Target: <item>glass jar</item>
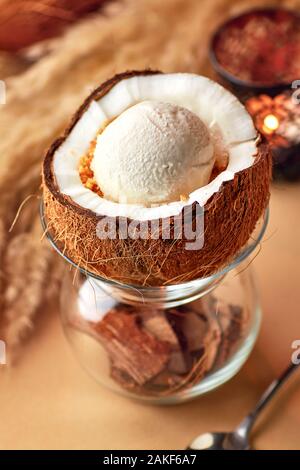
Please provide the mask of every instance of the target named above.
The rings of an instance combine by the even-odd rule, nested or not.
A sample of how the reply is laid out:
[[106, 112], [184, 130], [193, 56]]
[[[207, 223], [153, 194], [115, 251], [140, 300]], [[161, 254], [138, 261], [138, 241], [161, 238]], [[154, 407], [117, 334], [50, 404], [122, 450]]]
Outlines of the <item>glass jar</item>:
[[[237, 373], [248, 357], [254, 345], [260, 326], [261, 312], [255, 283], [250, 267], [249, 257], [261, 240], [266, 228], [268, 217], [268, 212], [261, 220], [249, 242], [234, 260], [220, 272], [209, 277], [182, 284], [163, 287], [152, 287], [132, 286], [101, 278], [78, 268], [66, 271], [61, 293], [60, 310], [65, 333], [80, 363], [98, 382], [126, 396], [158, 404], [176, 403], [193, 398], [214, 389], [227, 381]], [[48, 233], [48, 238], [57, 251], [72, 265], [72, 261], [62, 254]]]

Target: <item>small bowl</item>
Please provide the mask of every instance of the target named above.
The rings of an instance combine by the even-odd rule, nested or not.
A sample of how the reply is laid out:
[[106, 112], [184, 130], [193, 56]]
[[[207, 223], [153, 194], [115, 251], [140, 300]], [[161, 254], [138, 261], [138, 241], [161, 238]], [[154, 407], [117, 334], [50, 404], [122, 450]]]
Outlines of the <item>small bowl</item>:
[[247, 11], [240, 15], [231, 18], [221, 25], [211, 38], [209, 49], [209, 55], [210, 61], [214, 69], [223, 80], [228, 85], [241, 96], [244, 96], [264, 93], [273, 96], [291, 87], [292, 81], [300, 78], [300, 77], [294, 77], [294, 79], [289, 82], [276, 82], [269, 84], [244, 80], [233, 74], [223, 67], [219, 61], [216, 54], [216, 49], [222, 33], [228, 28], [234, 26], [242, 29], [251, 17], [262, 17], [272, 19], [276, 21], [284, 15], [294, 21], [296, 18], [300, 23], [300, 15], [296, 12], [292, 10], [281, 8], [266, 8], [262, 9], [252, 9]]
[[[268, 209], [261, 219], [247, 244], [230, 264], [212, 276], [177, 285], [154, 287], [128, 285], [101, 277], [77, 267], [63, 252], [47, 230], [42, 203], [41, 208], [41, 222], [49, 242], [66, 261], [77, 269], [74, 273], [67, 269], [63, 281], [60, 300], [61, 318], [65, 334], [76, 356], [83, 367], [96, 381], [110, 389], [127, 397], [158, 405], [180, 403], [212, 391], [232, 378], [240, 370], [252, 351], [260, 328], [261, 310], [257, 287], [249, 265], [249, 257], [259, 246], [268, 222]], [[182, 327], [188, 323], [188, 330]]]

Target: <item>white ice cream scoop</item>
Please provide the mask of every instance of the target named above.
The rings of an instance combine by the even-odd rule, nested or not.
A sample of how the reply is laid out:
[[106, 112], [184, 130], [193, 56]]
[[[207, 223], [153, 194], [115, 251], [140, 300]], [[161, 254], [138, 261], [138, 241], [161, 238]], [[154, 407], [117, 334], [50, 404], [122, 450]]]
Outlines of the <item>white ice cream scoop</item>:
[[214, 150], [212, 141], [207, 127], [197, 115], [185, 108], [167, 103], [152, 101], [144, 101], [129, 108], [112, 121], [98, 137], [92, 164], [95, 178], [105, 198], [116, 202], [142, 205], [147, 206], [175, 201], [179, 200], [209, 182], [210, 177], [214, 162]]

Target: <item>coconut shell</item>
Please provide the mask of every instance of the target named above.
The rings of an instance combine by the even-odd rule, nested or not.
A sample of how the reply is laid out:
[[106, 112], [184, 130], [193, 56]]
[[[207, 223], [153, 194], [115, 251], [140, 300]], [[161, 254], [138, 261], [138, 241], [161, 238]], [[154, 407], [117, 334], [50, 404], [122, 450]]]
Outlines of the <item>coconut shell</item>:
[[[49, 233], [60, 250], [81, 268], [107, 278], [130, 284], [155, 286], [176, 284], [211, 275], [229, 263], [247, 242], [268, 205], [272, 160], [268, 145], [264, 141], [258, 142], [256, 160], [251, 167], [236, 173], [233, 180], [224, 182], [220, 190], [209, 199], [204, 208], [204, 244], [200, 250], [186, 250], [186, 238], [176, 239], [171, 229], [171, 238], [165, 241], [160, 230], [158, 239], [103, 239], [98, 238], [96, 232], [98, 223], [103, 217], [78, 205], [68, 196], [61, 193], [57, 185], [52, 163], [55, 152], [64, 141], [78, 120], [87, 108], [92, 100], [100, 100], [117, 82], [132, 76], [160, 73], [146, 70], [141, 72], [132, 71], [117, 75], [103, 84], [92, 93], [78, 110], [64, 135], [53, 143], [46, 155], [43, 167], [43, 186], [45, 217]], [[196, 223], [196, 202], [188, 208], [193, 214], [193, 224]], [[173, 216], [171, 224], [176, 223]]]

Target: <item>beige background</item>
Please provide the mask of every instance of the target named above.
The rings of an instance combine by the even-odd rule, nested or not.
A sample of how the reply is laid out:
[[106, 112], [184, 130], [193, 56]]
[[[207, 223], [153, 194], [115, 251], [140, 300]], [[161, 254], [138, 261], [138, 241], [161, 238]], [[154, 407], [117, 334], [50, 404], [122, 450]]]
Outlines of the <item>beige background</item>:
[[[140, 404], [118, 396], [102, 388], [86, 375], [76, 361], [63, 335], [58, 315], [46, 316], [16, 366], [12, 370], [2, 366], [0, 374], [0, 447], [6, 449], [16, 448], [91, 449], [182, 449], [196, 434], [209, 430], [232, 429], [250, 408], [268, 383], [286, 366], [291, 355], [291, 342], [300, 338], [300, 250], [299, 246], [300, 234], [299, 210], [300, 185], [277, 185], [273, 186], [270, 225], [260, 254], [254, 263], [260, 286], [264, 315], [260, 337], [252, 355], [238, 376], [216, 391], [189, 403], [167, 407], [157, 407]], [[258, 424], [253, 440], [258, 449], [300, 449], [300, 371]]]
[[[207, 54], [209, 36], [219, 23], [229, 16], [262, 1], [256, 0], [120, 0], [120, 11], [116, 8], [104, 17], [100, 15], [72, 27], [66, 36], [51, 43], [50, 48], [39, 52], [38, 60], [30, 65], [19, 57], [0, 55], [0, 78], [7, 77], [7, 105], [0, 109], [0, 259], [1, 265], [0, 288], [0, 337], [5, 336], [12, 350], [20, 353], [15, 367], [0, 366], [0, 449], [22, 448], [127, 449], [182, 449], [199, 433], [210, 430], [231, 430], [252, 406], [265, 387], [290, 361], [292, 340], [300, 339], [300, 224], [299, 217], [300, 185], [273, 185], [270, 226], [260, 254], [254, 262], [260, 287], [264, 316], [260, 337], [252, 356], [238, 376], [215, 392], [184, 405], [169, 407], [146, 406], [124, 399], [101, 388], [81, 370], [63, 336], [56, 308], [46, 310], [50, 299], [54, 299], [60, 278], [58, 259], [45, 244], [40, 243], [41, 232], [36, 199], [26, 205], [12, 233], [7, 234], [20, 203], [30, 194], [36, 194], [40, 185], [40, 165], [44, 150], [63, 128], [72, 113], [92, 88], [114, 74], [128, 68], [158, 68], [165, 71], [189, 71], [211, 75]], [[300, 449], [300, 371], [285, 393], [281, 395], [257, 428], [254, 441], [257, 448]], [[299, 6], [299, 0], [265, 0], [266, 5], [272, 3]], [[19, 343], [31, 333], [28, 343]]]

